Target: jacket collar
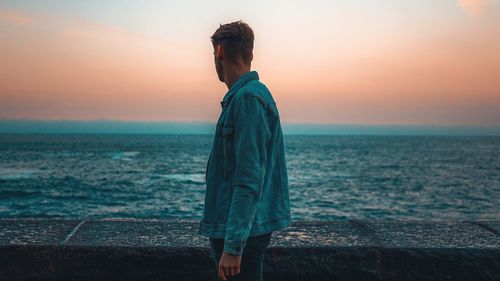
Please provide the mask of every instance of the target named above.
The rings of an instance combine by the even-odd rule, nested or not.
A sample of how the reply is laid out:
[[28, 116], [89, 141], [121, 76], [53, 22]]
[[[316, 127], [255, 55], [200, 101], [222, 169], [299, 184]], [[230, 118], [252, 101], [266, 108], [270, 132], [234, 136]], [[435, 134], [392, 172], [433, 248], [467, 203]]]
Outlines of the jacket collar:
[[250, 71], [240, 76], [240, 77], [231, 87], [228, 91], [223, 98], [224, 99], [220, 102], [222, 107], [227, 103], [229, 98], [242, 87], [247, 83], [250, 81], [259, 79], [258, 73], [255, 71]]

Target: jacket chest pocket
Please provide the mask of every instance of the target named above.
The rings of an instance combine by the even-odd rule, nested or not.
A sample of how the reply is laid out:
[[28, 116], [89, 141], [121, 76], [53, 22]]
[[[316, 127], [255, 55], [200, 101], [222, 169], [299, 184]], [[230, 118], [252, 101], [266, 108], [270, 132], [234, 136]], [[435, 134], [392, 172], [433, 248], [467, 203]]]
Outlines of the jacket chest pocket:
[[220, 134], [222, 150], [224, 166], [224, 178], [228, 178], [229, 175], [232, 169], [233, 148], [234, 142], [234, 127], [230, 125], [221, 125], [219, 128], [219, 134]]

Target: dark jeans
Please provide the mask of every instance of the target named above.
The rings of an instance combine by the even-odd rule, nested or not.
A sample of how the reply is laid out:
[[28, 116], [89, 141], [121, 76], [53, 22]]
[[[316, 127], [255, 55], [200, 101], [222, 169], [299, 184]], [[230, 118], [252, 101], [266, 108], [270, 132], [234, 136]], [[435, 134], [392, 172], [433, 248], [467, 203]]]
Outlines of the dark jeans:
[[[272, 232], [263, 235], [248, 237], [245, 246], [243, 250], [241, 264], [239, 273], [234, 276], [229, 277], [228, 280], [235, 281], [263, 281], [263, 260], [265, 251], [271, 240]], [[224, 238], [210, 238], [211, 252], [212, 257], [215, 261], [216, 271], [215, 270], [216, 280], [220, 281], [221, 280], [217, 273], [218, 265], [223, 252]]]

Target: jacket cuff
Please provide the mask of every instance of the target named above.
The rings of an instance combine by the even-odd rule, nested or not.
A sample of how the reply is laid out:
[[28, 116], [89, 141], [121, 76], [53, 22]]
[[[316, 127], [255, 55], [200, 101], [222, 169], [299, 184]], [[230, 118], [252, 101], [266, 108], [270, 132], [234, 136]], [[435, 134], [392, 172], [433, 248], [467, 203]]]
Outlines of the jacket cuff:
[[224, 240], [224, 247], [223, 251], [228, 253], [230, 254], [237, 255], [241, 256], [242, 255], [245, 244], [245, 241], [241, 242], [236, 241]]

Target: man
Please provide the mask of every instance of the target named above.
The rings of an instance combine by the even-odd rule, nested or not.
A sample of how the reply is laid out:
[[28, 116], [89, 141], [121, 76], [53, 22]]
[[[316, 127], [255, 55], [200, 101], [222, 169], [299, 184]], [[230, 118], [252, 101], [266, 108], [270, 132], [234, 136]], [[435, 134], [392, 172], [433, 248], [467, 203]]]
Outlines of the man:
[[287, 228], [291, 223], [287, 172], [285, 161], [283, 135], [278, 112], [274, 99], [266, 86], [259, 81], [258, 73], [250, 70], [253, 57], [254, 32], [245, 22], [237, 21], [220, 26], [211, 37], [214, 53], [215, 68], [220, 81], [225, 83], [228, 89], [221, 102], [222, 110], [217, 123], [211, 151], [206, 168], [206, 192], [203, 218], [199, 226], [199, 234], [210, 237], [211, 253], [216, 263], [218, 275], [223, 280], [262, 280], [263, 259], [265, 250], [269, 244], [273, 230]]

